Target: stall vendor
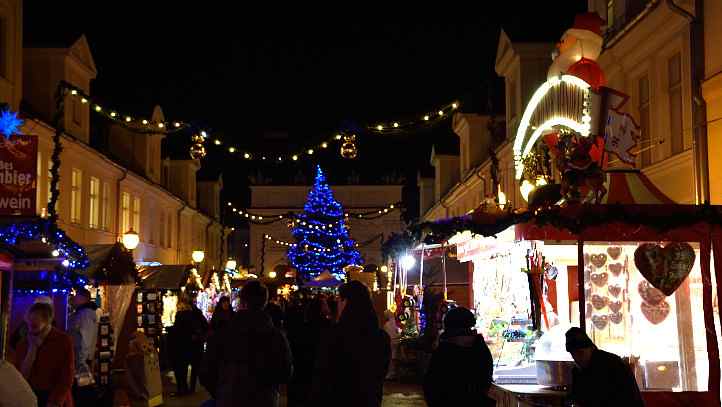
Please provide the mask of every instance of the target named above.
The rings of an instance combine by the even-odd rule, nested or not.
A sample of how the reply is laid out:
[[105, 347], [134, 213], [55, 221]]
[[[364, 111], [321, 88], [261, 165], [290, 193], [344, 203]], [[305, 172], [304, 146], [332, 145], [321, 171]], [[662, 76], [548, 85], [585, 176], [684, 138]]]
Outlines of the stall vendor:
[[638, 386], [630, 369], [624, 361], [616, 355], [598, 349], [587, 335], [581, 328], [573, 327], [566, 332], [566, 349], [572, 356], [577, 366], [573, 369], [572, 387], [571, 391], [573, 400], [585, 407], [607, 407], [618, 406], [643, 407], [644, 405]]

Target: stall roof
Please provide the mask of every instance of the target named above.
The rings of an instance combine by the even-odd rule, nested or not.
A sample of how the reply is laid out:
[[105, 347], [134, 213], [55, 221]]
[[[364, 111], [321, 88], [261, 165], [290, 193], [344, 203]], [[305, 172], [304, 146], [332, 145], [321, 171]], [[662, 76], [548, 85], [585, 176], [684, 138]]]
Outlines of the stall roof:
[[141, 268], [138, 273], [141, 281], [141, 287], [145, 289], [161, 289], [176, 290], [187, 284], [190, 271], [194, 266], [188, 265], [161, 265], [159, 266], [152, 266]]
[[118, 243], [114, 244], [90, 245], [86, 246], [86, 250], [90, 263], [89, 267], [84, 270], [82, 274], [89, 278], [101, 283], [106, 283], [114, 285], [135, 284], [136, 271], [135, 264], [131, 254]]

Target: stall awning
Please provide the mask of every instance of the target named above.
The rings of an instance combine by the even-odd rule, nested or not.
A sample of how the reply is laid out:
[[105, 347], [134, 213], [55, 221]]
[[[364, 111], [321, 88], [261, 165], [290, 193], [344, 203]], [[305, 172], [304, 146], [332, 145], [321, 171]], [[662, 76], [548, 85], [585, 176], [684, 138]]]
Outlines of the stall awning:
[[82, 272], [83, 275], [99, 283], [103, 283], [113, 285], [126, 285], [135, 284], [136, 272], [136, 268], [132, 256], [129, 251], [125, 250], [119, 242], [114, 244], [94, 245], [86, 245], [86, 251], [90, 262], [90, 266]]
[[187, 284], [189, 280], [190, 271], [193, 267], [190, 265], [162, 265], [158, 266], [142, 267], [138, 272], [141, 282], [140, 286], [144, 289], [161, 289], [176, 290]]
[[604, 197], [601, 204], [641, 204], [645, 205], [662, 204], [676, 204], [673, 200], [668, 197], [661, 191], [642, 173], [638, 170], [634, 169], [628, 169], [624, 170], [609, 170], [606, 174], [606, 183], [608, 192]]

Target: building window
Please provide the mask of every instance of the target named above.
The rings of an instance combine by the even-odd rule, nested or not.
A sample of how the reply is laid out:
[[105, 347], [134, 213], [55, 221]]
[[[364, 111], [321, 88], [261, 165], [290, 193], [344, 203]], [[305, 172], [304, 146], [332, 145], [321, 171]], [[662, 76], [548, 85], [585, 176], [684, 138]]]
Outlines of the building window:
[[52, 196], [51, 191], [52, 176], [52, 172], [53, 164], [51, 160], [50, 159], [47, 163], [47, 169], [48, 167], [47, 174], [47, 202], [50, 202]]
[[172, 247], [172, 230], [173, 232], [172, 223], [172, 217], [170, 214], [167, 218], [167, 246], [168, 248]]
[[121, 222], [122, 228], [120, 232], [122, 234], [130, 230], [131, 226], [130, 221], [130, 194], [123, 191], [121, 199]]
[[642, 151], [641, 156], [641, 161], [642, 167], [646, 167], [652, 163], [651, 149], [652, 145], [650, 131], [650, 119], [649, 115], [650, 109], [650, 95], [649, 78], [646, 74], [639, 79], [639, 109], [641, 133], [640, 147]]
[[682, 112], [681, 65], [681, 58], [679, 53], [668, 60], [669, 101], [670, 113], [671, 151], [673, 155], [681, 153], [684, 149], [683, 123]]
[[101, 217], [101, 229], [107, 231], [110, 229], [110, 187], [108, 182], [104, 182], [102, 190], [102, 203], [101, 207], [102, 212]]
[[95, 177], [90, 177], [89, 200], [89, 226], [91, 229], [95, 229], [99, 228], [100, 224], [100, 180]]
[[82, 182], [82, 171], [73, 167], [72, 171], [71, 186], [71, 222], [78, 224], [81, 222], [81, 213], [82, 203], [81, 198], [82, 188], [81, 190]]
[[134, 197], [133, 202], [132, 216], [133, 228], [140, 236], [140, 215], [141, 207], [140, 209], [141, 202], [139, 197]]

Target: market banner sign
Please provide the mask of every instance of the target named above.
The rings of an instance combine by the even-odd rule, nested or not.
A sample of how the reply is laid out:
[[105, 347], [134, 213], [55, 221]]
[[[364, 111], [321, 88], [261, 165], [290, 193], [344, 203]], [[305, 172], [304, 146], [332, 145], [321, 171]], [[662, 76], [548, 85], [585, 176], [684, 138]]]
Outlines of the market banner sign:
[[38, 136], [17, 135], [7, 138], [0, 137], [0, 216], [14, 215], [27, 216], [36, 216], [37, 167]]

